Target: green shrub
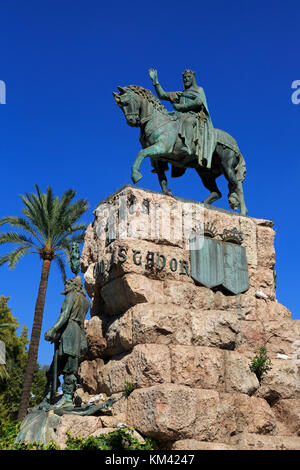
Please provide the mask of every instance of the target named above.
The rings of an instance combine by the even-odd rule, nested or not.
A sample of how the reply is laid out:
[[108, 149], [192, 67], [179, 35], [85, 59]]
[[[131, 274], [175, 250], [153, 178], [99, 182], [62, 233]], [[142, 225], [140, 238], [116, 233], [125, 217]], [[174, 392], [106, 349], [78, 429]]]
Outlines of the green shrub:
[[136, 384], [128, 382], [125, 379], [125, 393], [127, 397], [135, 390], [136, 386]]
[[18, 433], [20, 426], [21, 423], [12, 423], [6, 424], [6, 425], [0, 422], [0, 450], [9, 450], [14, 444], [14, 442]]
[[68, 450], [141, 450], [153, 450], [155, 447], [155, 442], [151, 439], [147, 438], [144, 443], [139, 442], [133, 435], [133, 429], [122, 428], [124, 429], [118, 429], [107, 434], [103, 434], [96, 437], [90, 436], [86, 438], [78, 437], [72, 437], [68, 432], [67, 447]]
[[[67, 432], [68, 438], [66, 442], [67, 450], [150, 450], [154, 450], [156, 445], [152, 439], [147, 438], [144, 443], [139, 442], [133, 435], [133, 429], [124, 428], [105, 434], [100, 435], [97, 437], [90, 436], [86, 438], [78, 437], [72, 437], [69, 431]], [[21, 423], [16, 423], [18, 424], [0, 425], [0, 450], [60, 450], [60, 447], [53, 441], [46, 445], [37, 442], [31, 443], [15, 443], [15, 442]]]
[[270, 359], [267, 355], [267, 350], [265, 346], [263, 346], [259, 348], [258, 353], [251, 361], [250, 368], [251, 371], [255, 373], [259, 381], [260, 383], [262, 379], [262, 378], [268, 371], [272, 369], [272, 363]]

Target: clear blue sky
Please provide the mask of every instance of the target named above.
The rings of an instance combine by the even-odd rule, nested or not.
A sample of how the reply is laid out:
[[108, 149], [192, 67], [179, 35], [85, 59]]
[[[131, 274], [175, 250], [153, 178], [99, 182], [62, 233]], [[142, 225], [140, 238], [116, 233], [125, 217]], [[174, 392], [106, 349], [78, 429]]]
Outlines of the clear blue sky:
[[[277, 299], [292, 311], [293, 319], [300, 318], [299, 275], [300, 255], [299, 244], [299, 140], [300, 106], [291, 102], [292, 82], [300, 79], [299, 60], [300, 46], [299, 33], [300, 1], [199, 1], [103, 2], [92, 0], [12, 1], [1, 2], [0, 31], [0, 77], [7, 85], [7, 105], [0, 105], [0, 155], [1, 161], [0, 216], [21, 214], [22, 203], [19, 195], [33, 190], [36, 182], [44, 192], [49, 184], [58, 195], [70, 187], [77, 190], [77, 197], [89, 199], [90, 209], [84, 218], [89, 224], [93, 219], [92, 212], [100, 200], [130, 181], [130, 167], [140, 148], [137, 130], [126, 125], [124, 117], [114, 102], [111, 92], [119, 85], [137, 84], [151, 89], [152, 85], [147, 70], [151, 67], [157, 68], [162, 85], [168, 90], [182, 90], [181, 74], [187, 67], [196, 71], [197, 82], [204, 88], [214, 126], [225, 130], [236, 138], [247, 163], [245, 194], [250, 216], [274, 220], [276, 233], [276, 267], [278, 278]], [[31, 327], [41, 268], [37, 255], [28, 255], [12, 272], [5, 266], [0, 268], [0, 293], [10, 297], [9, 305], [21, 324]], [[44, 341], [43, 334], [57, 318], [63, 298], [60, 294], [64, 286], [54, 265], [49, 280], [39, 358], [42, 365], [50, 362], [53, 347]], [[169, 182], [175, 195], [201, 201], [207, 194], [197, 174], [190, 170], [184, 176]], [[149, 172], [149, 162], [144, 162], [142, 168], [143, 177], [138, 186], [159, 191], [156, 175]], [[216, 205], [227, 208], [227, 184], [221, 177], [219, 187], [225, 196]]]

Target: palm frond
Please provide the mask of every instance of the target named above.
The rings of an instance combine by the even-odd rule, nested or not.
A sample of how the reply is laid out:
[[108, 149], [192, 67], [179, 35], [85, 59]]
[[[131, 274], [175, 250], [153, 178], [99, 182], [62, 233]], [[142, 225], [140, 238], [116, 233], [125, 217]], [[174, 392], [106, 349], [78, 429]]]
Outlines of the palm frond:
[[23, 213], [37, 229], [42, 238], [44, 244], [48, 243], [47, 242], [47, 229], [48, 223], [45, 224], [45, 218], [43, 214], [40, 206], [36, 200], [30, 195], [26, 193], [26, 195], [21, 197], [23, 202], [25, 206], [22, 210]]
[[[55, 250], [61, 245], [62, 245], [65, 240], [69, 240], [69, 244], [73, 242], [78, 242], [79, 244], [83, 243], [84, 239], [84, 233], [87, 227], [87, 224], [83, 223], [75, 225], [74, 225], [69, 229], [67, 233], [59, 234], [54, 238], [54, 242], [53, 247]], [[81, 233], [77, 234], [73, 233], [78, 231]]]
[[0, 234], [0, 245], [4, 244], [5, 243], [13, 243], [29, 247], [38, 247], [32, 240], [31, 238], [23, 234], [20, 234], [16, 232], [8, 232]]
[[[66, 207], [64, 202], [64, 207], [61, 207], [57, 220], [57, 224], [59, 228], [56, 233], [56, 235], [53, 240], [53, 244], [57, 246], [59, 239], [67, 235], [72, 233], [77, 230], [85, 230], [87, 226], [84, 224], [78, 224], [74, 227], [74, 223], [85, 213], [88, 208], [88, 204], [86, 200], [82, 199], [71, 204], [70, 206]], [[65, 201], [69, 200], [73, 194], [69, 193], [64, 195], [66, 197]]]
[[62, 276], [63, 281], [65, 284], [66, 278], [66, 271], [65, 264], [62, 258], [58, 255], [54, 257], [54, 259], [59, 269]]
[[0, 259], [0, 266], [6, 263], [8, 264], [9, 268], [13, 270], [18, 262], [32, 247], [30, 246], [20, 246], [22, 247], [18, 247], [14, 250], [6, 255], [3, 255]]
[[48, 242], [49, 232], [49, 215], [47, 205], [47, 201], [48, 195], [50, 199], [51, 197], [52, 191], [50, 187], [47, 188], [47, 193], [45, 194], [41, 194], [40, 190], [37, 184], [35, 184], [35, 186], [37, 193], [37, 197], [36, 195], [32, 193], [33, 198], [36, 202], [37, 207], [39, 207], [41, 213], [41, 217], [43, 221], [44, 228], [46, 237]]
[[57, 222], [60, 223], [65, 217], [67, 213], [70, 204], [73, 198], [75, 197], [76, 193], [73, 189], [67, 189], [69, 190], [65, 191], [61, 198], [59, 205], [59, 209], [57, 215]]
[[87, 200], [83, 199], [76, 201], [69, 207], [67, 213], [66, 211], [66, 216], [69, 220], [71, 225], [77, 221], [87, 210], [88, 209], [88, 205]]
[[9, 217], [4, 217], [0, 219], [0, 226], [5, 224], [9, 224], [13, 227], [19, 228], [24, 230], [29, 233], [35, 238], [37, 239], [40, 244], [42, 244], [42, 242], [37, 232], [25, 218], [16, 216], [7, 216]]
[[74, 235], [71, 237], [70, 238], [70, 243], [77, 242], [78, 244], [82, 244], [84, 242], [85, 234], [86, 233], [82, 232], [81, 233]]
[[82, 243], [87, 225], [78, 221], [88, 208], [88, 202], [84, 199], [72, 202], [76, 192], [70, 188], [64, 192], [61, 198], [54, 197], [52, 188], [48, 186], [46, 193], [42, 193], [37, 185], [35, 185], [36, 193], [27, 193], [21, 196], [24, 206], [22, 210], [24, 217], [5, 217], [0, 220], [0, 225], [8, 223], [17, 228], [21, 229], [26, 233], [10, 232], [4, 233], [0, 235], [0, 245], [7, 243], [15, 243], [17, 246], [15, 250], [8, 254], [0, 257], [0, 265], [8, 263], [9, 267], [14, 268], [18, 260], [28, 251], [41, 254], [44, 248], [45, 254], [49, 250], [54, 251], [54, 256], [56, 256], [60, 250], [69, 257], [72, 241]]

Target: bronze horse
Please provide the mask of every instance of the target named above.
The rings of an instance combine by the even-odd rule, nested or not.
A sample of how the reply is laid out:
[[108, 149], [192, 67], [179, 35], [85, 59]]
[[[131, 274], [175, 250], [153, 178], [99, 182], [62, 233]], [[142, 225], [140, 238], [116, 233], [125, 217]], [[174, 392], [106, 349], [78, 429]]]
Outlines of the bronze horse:
[[247, 215], [247, 210], [244, 199], [243, 184], [246, 172], [246, 165], [243, 157], [234, 138], [222, 130], [214, 129], [216, 143], [213, 155], [211, 169], [199, 165], [194, 141], [189, 143], [191, 152], [187, 154], [186, 147], [179, 136], [180, 113], [169, 112], [153, 94], [150, 90], [134, 85], [124, 87], [118, 87], [119, 93], [113, 93], [117, 104], [122, 110], [128, 124], [133, 127], [140, 127], [140, 142], [143, 148], [138, 154], [131, 171], [132, 183], [136, 183], [143, 177], [139, 170], [144, 158], [150, 157], [154, 172], [158, 174], [159, 182], [164, 194], [171, 194], [165, 173], [168, 168], [168, 163], [172, 163], [172, 177], [182, 176], [187, 168], [194, 168], [200, 176], [204, 186], [209, 190], [211, 194], [202, 202], [210, 204], [222, 197], [216, 183], [216, 178], [223, 174], [228, 182], [229, 193], [228, 198], [230, 207], [236, 211], [240, 206], [240, 215]]

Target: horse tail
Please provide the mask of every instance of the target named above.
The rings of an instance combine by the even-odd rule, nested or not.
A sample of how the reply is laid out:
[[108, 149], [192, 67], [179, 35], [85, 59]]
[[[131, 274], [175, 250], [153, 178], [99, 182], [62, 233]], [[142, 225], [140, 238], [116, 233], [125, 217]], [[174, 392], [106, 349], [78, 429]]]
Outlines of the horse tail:
[[[238, 155], [238, 159], [239, 161], [235, 169], [236, 175], [237, 180], [241, 183], [244, 181], [246, 174], [246, 164], [243, 156], [239, 151]], [[234, 210], [237, 210], [240, 204], [240, 201], [238, 196], [236, 192], [231, 189], [230, 184], [229, 186], [229, 190], [228, 199], [230, 208]]]

